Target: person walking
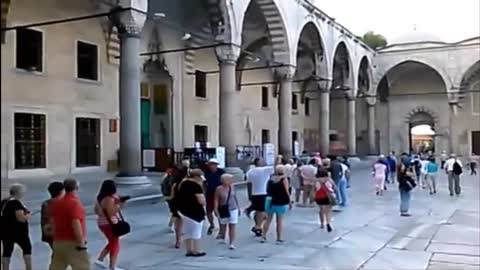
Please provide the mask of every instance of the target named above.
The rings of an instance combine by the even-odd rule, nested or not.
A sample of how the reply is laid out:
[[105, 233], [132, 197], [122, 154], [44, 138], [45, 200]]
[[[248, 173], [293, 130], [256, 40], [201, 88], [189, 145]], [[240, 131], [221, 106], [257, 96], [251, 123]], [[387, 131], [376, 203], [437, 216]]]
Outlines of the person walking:
[[203, 187], [203, 172], [199, 169], [194, 169], [190, 171], [190, 176], [184, 179], [179, 185], [177, 194], [178, 210], [182, 220], [185, 245], [187, 257], [197, 257], [206, 256], [205, 252], [200, 251], [199, 243], [202, 235], [202, 228], [206, 213], [204, 208], [206, 204], [205, 193]]
[[10, 265], [11, 257], [13, 253], [15, 244], [19, 246], [22, 250], [25, 270], [32, 270], [32, 262], [31, 258], [32, 252], [32, 246], [29, 234], [29, 225], [28, 220], [30, 219], [31, 215], [30, 211], [26, 208], [22, 202], [23, 197], [26, 191], [25, 185], [20, 184], [12, 184], [9, 189], [9, 196], [0, 202], [0, 206], [1, 212], [0, 211], [2, 229], [1, 236], [1, 242], [3, 247], [2, 262], [2, 270], [10, 270]]
[[[225, 173], [224, 169], [218, 168], [219, 163], [216, 159], [212, 158], [213, 159], [208, 160], [206, 169], [204, 172], [206, 187], [206, 205], [207, 215], [208, 221], [210, 225], [207, 231], [207, 235], [211, 235], [215, 229], [215, 218], [213, 214], [214, 210], [214, 206], [215, 192], [217, 187], [221, 185], [221, 176]], [[217, 239], [222, 236], [218, 234]]]
[[318, 162], [316, 158], [312, 158], [309, 162], [309, 164], [301, 167], [300, 170], [301, 174], [300, 175], [303, 180], [303, 192], [302, 205], [300, 206], [307, 207], [312, 206], [314, 202], [315, 187], [315, 183], [316, 179], [315, 176], [317, 172], [318, 168]]
[[445, 164], [448, 158], [447, 152], [444, 150], [443, 150], [440, 156], [441, 165], [441, 169], [444, 170], [445, 168]]
[[463, 166], [460, 160], [458, 160], [456, 154], [452, 153], [450, 156], [450, 158], [446, 161], [445, 166], [445, 170], [448, 176], [448, 185], [450, 196], [454, 196], [454, 191], [456, 195], [459, 196], [461, 192], [460, 177], [463, 172]]
[[284, 241], [283, 234], [283, 218], [288, 209], [292, 207], [289, 191], [288, 180], [285, 171], [286, 171], [285, 166], [281, 165], [277, 165], [275, 168], [275, 174], [271, 176], [270, 180], [268, 181], [267, 188], [267, 196], [266, 207], [267, 219], [264, 224], [262, 238], [262, 242], [266, 242], [267, 238], [268, 230], [275, 214], [276, 220], [276, 243], [281, 245]]
[[121, 219], [121, 215], [120, 211], [128, 197], [120, 197], [117, 193], [116, 183], [112, 180], [104, 180], [100, 188], [95, 206], [95, 212], [97, 216], [97, 224], [100, 230], [105, 236], [107, 240], [107, 243], [100, 253], [97, 260], [95, 262], [96, 265], [103, 268], [107, 268], [104, 262], [105, 257], [109, 254], [109, 270], [121, 270], [121, 268], [116, 267], [119, 251], [120, 253], [120, 241], [119, 236], [115, 235], [112, 228], [113, 224], [117, 224]]
[[427, 176], [428, 172], [428, 164], [430, 163], [428, 159], [426, 157], [422, 157], [420, 161], [421, 166], [420, 171], [420, 177], [422, 185], [422, 189], [423, 189], [427, 188], [428, 182]]
[[477, 173], [476, 169], [477, 163], [474, 157], [472, 156], [470, 159], [469, 166], [470, 164], [470, 175], [477, 175]]
[[347, 184], [348, 186], [347, 178], [350, 174], [350, 170], [349, 169], [344, 163], [340, 163], [340, 164], [342, 168], [342, 175], [340, 179], [338, 184], [338, 188], [339, 192], [338, 193], [340, 197], [339, 198], [339, 202], [340, 200], [339, 206], [344, 207], [347, 205], [348, 198], [347, 191]]
[[228, 230], [229, 242], [229, 249], [235, 249], [234, 243], [236, 235], [236, 225], [238, 222], [238, 218], [240, 214], [239, 205], [236, 194], [233, 184], [234, 180], [234, 176], [230, 174], [222, 174], [221, 179], [222, 185], [218, 186], [215, 192], [215, 196], [214, 207], [216, 215], [219, 217], [220, 223], [220, 228], [219, 235], [221, 240], [225, 241], [226, 235]]
[[334, 182], [329, 176], [328, 171], [324, 169], [320, 169], [317, 174], [318, 180], [319, 178], [318, 184], [319, 186], [315, 194], [315, 201], [319, 207], [319, 211], [320, 227], [324, 228], [326, 223], [327, 232], [331, 232], [332, 230], [331, 224], [332, 210], [333, 206], [336, 204], [335, 191], [336, 187]]
[[251, 203], [250, 207], [245, 210], [248, 217], [251, 211], [255, 211], [255, 218], [254, 216], [255, 224], [252, 228], [252, 232], [258, 237], [262, 237], [262, 231], [263, 225], [265, 218], [265, 205], [267, 194], [267, 183], [274, 171], [274, 166], [264, 166], [264, 161], [258, 158], [256, 167], [251, 169], [247, 173], [247, 179], [248, 187], [247, 185], [248, 195]]
[[427, 165], [427, 185], [429, 190], [429, 194], [432, 195], [432, 194], [436, 194], [436, 181], [438, 170], [438, 166], [435, 161], [435, 159], [432, 155], [432, 158], [431, 156]]
[[413, 167], [411, 166], [408, 167], [402, 164], [398, 173], [398, 181], [400, 197], [400, 216], [410, 216], [409, 211], [411, 196], [410, 192], [416, 187], [416, 183], [414, 179], [415, 175]]
[[186, 177], [189, 175], [189, 168], [183, 165], [187, 165], [183, 163], [181, 168], [176, 168], [174, 164], [169, 169], [165, 178], [162, 183], [162, 189], [170, 212], [169, 229], [175, 233], [175, 241], [174, 248], [180, 248], [181, 244], [182, 226], [182, 220], [178, 212], [178, 202], [177, 195], [179, 183]]
[[65, 190], [65, 194], [62, 198], [52, 201], [50, 208], [51, 217], [54, 230], [53, 235], [53, 254], [50, 266], [50, 270], [65, 270], [69, 266], [74, 270], [90, 270], [90, 259], [87, 251], [86, 228], [86, 217], [85, 210], [77, 195], [79, 188], [78, 182], [75, 179], [69, 178], [63, 182]]
[[301, 169], [304, 163], [299, 160], [296, 167], [293, 171], [292, 173], [291, 186], [292, 186], [295, 193], [295, 203], [299, 203], [303, 188], [304, 185], [302, 176], [301, 175]]
[[41, 237], [42, 241], [46, 243], [53, 249], [53, 227], [51, 223], [50, 206], [51, 202], [56, 199], [63, 197], [65, 192], [64, 187], [62, 182], [53, 182], [48, 185], [47, 189], [50, 195], [50, 199], [44, 201], [41, 206], [41, 219], [40, 217], [41, 223]]
[[385, 182], [386, 177], [387, 167], [384, 163], [380, 158], [373, 166], [373, 173], [372, 171], [375, 188], [377, 197], [378, 195], [382, 196], [383, 194]]
[[389, 172], [390, 183], [394, 184], [396, 180], [397, 161], [394, 150], [388, 155], [387, 160]]
[[[344, 183], [340, 183], [343, 182], [343, 168], [339, 158], [335, 156], [331, 158], [333, 159], [330, 163], [329, 170], [331, 179], [334, 181], [335, 185], [337, 188], [335, 190], [336, 194], [336, 198], [338, 202], [339, 205], [343, 205], [342, 197], [342, 193], [343, 191], [346, 195], [346, 191], [343, 190], [344, 188]], [[342, 185], [342, 191], [340, 189], [340, 185]]]

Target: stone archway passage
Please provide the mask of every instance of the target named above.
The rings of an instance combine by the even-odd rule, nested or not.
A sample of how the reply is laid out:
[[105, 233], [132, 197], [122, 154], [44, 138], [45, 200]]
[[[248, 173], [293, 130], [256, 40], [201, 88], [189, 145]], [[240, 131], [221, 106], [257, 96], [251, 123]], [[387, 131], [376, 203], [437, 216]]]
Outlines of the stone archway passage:
[[[438, 121], [436, 114], [430, 110], [424, 107], [419, 107], [409, 113], [406, 118], [406, 122], [408, 123], [409, 145], [410, 151], [417, 152], [425, 152], [431, 150], [433, 153], [435, 150], [435, 126]], [[423, 127], [423, 132], [415, 134], [414, 129], [419, 127]], [[428, 126], [431, 130], [431, 132], [427, 132], [428, 130]]]

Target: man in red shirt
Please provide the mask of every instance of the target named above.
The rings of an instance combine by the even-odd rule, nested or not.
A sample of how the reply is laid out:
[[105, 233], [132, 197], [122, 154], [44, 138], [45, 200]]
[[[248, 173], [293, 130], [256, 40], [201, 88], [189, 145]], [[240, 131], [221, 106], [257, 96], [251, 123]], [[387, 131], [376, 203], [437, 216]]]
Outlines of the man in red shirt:
[[78, 189], [78, 182], [74, 179], [66, 179], [64, 182], [65, 192], [65, 196], [51, 203], [50, 210], [53, 228], [53, 252], [52, 261], [50, 266], [50, 270], [64, 270], [69, 266], [74, 270], [90, 270], [90, 265], [89, 256], [87, 252], [86, 239], [86, 227], [85, 223], [86, 219], [85, 210], [77, 195]]

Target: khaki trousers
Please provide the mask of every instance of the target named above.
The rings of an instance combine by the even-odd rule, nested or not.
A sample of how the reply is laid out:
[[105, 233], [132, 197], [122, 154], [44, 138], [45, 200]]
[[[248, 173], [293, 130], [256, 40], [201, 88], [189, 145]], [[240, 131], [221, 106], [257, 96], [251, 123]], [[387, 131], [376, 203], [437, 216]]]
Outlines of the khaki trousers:
[[89, 256], [87, 250], [76, 250], [77, 243], [73, 241], [53, 241], [53, 250], [52, 261], [50, 266], [50, 270], [65, 270], [69, 265], [72, 270], [90, 270], [91, 268]]

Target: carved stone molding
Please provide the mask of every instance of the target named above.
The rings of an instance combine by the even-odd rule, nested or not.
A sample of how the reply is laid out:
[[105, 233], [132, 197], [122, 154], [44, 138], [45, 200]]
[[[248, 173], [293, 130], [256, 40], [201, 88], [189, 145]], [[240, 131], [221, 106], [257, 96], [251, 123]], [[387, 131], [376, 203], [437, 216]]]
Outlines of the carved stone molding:
[[[146, 15], [141, 12], [133, 10], [124, 10], [126, 11], [121, 11], [113, 13], [110, 17], [113, 24], [118, 30], [119, 36], [130, 36], [139, 38], [146, 19]], [[118, 9], [118, 7], [111, 10]]]
[[222, 45], [215, 47], [215, 51], [217, 58], [220, 63], [225, 63], [236, 64], [237, 61], [240, 55], [240, 46], [233, 44], [224, 44], [226, 45]]

